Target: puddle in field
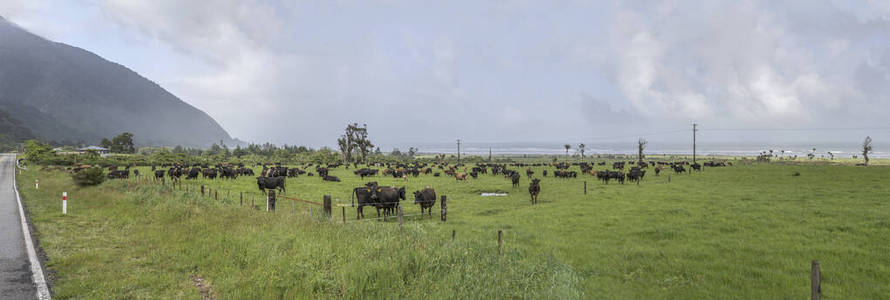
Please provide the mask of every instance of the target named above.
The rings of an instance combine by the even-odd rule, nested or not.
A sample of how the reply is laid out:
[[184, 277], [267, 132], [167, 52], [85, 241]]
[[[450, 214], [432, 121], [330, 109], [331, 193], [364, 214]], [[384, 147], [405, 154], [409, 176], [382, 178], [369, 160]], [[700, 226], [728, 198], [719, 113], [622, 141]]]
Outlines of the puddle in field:
[[508, 196], [508, 194], [506, 193], [488, 193], [484, 192], [480, 194], [480, 196], [485, 197], [499, 197]]

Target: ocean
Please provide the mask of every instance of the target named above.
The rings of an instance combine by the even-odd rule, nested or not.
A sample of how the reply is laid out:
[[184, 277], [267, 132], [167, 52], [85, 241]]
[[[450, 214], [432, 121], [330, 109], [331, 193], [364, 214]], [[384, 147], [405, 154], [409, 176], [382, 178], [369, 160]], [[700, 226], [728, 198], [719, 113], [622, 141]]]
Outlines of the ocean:
[[[749, 144], [715, 143], [699, 143], [696, 150], [696, 154], [702, 156], [714, 155], [721, 156], [756, 156], [765, 151], [773, 150], [774, 154], [787, 157], [796, 155], [805, 158], [810, 153], [814, 153], [818, 157], [830, 158], [829, 152], [837, 158], [850, 158], [854, 155], [861, 157], [861, 145], [848, 145], [825, 143], [820, 143], [811, 145], [795, 144], [784, 145], [776, 144], [753, 145]], [[493, 155], [562, 155], [567, 154], [563, 143], [525, 143], [521, 142], [505, 143], [488, 143], [469, 142], [461, 144], [461, 155], [478, 155], [487, 156], [490, 150]], [[610, 154], [637, 154], [637, 143], [586, 143], [585, 155]], [[456, 143], [422, 143], [414, 145], [386, 145], [381, 147], [383, 151], [388, 152], [395, 148], [405, 151], [410, 147], [419, 148], [419, 153], [434, 154], [453, 154], [458, 153]], [[691, 155], [693, 151], [691, 143], [687, 144], [667, 143], [656, 143], [650, 142], [643, 153], [650, 155]], [[869, 157], [876, 158], [890, 158], [890, 153], [887, 149], [875, 144]], [[571, 156], [578, 153], [578, 144], [572, 144], [568, 152]]]

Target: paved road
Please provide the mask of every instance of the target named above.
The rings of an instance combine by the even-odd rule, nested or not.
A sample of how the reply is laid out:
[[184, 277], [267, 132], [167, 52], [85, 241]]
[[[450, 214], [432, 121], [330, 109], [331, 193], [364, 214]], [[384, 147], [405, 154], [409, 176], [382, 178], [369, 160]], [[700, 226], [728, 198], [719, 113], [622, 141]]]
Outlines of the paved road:
[[15, 157], [11, 155], [0, 155], [0, 299], [37, 299], [37, 290], [32, 278], [31, 267], [26, 249], [17, 199], [13, 186], [13, 178], [15, 170]]

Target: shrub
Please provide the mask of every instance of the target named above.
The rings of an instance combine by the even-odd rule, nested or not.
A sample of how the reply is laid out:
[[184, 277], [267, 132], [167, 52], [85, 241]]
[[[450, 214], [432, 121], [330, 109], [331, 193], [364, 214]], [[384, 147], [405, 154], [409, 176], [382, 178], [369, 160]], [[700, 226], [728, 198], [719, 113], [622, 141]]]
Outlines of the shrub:
[[81, 186], [91, 186], [100, 184], [105, 181], [106, 178], [103, 169], [95, 167], [89, 168], [76, 173], [72, 177], [76, 185]]

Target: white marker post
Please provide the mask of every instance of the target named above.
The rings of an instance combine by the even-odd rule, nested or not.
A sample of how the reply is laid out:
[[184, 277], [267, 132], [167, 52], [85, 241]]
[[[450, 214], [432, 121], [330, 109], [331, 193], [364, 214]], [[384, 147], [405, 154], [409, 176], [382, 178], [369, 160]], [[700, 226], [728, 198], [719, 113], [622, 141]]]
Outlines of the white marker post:
[[39, 180], [37, 179], [35, 179], [35, 189], [39, 189]]
[[62, 195], [62, 208], [63, 214], [67, 214], [67, 192], [63, 192]]

